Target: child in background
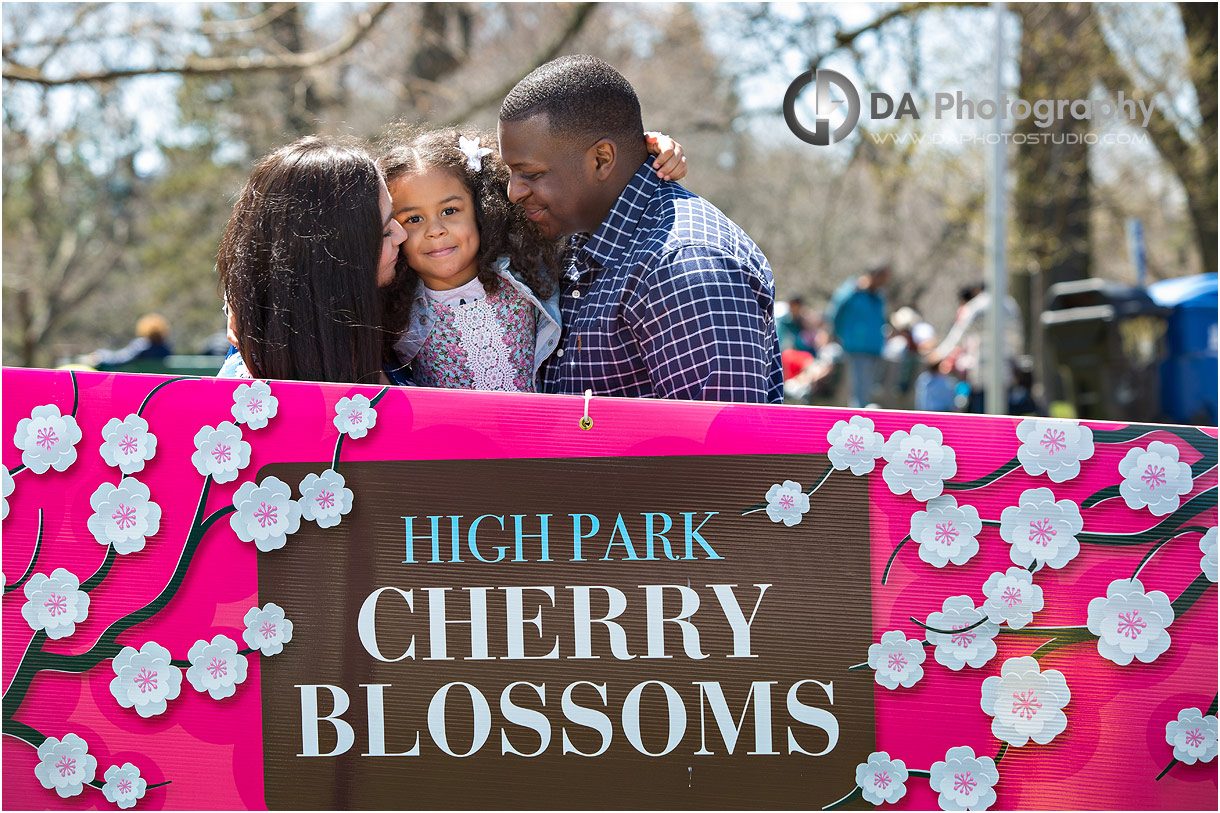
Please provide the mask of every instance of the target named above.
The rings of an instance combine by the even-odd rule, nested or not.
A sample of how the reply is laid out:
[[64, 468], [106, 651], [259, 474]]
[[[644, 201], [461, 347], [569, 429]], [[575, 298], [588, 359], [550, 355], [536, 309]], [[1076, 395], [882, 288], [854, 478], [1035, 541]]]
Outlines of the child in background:
[[[557, 281], [561, 270], [561, 247], [546, 239], [507, 196], [509, 172], [494, 148], [495, 136], [471, 129], [445, 129], [389, 135], [383, 142], [379, 162], [393, 200], [393, 216], [407, 233], [394, 290], [400, 293], [398, 308], [386, 315], [386, 328], [402, 332], [393, 348], [403, 367], [410, 366], [415, 385], [450, 388], [534, 392], [536, 372], [558, 343], [560, 331]], [[658, 174], [667, 181], [686, 175], [681, 147], [667, 137], [649, 137], [649, 150], [657, 155]]]
[[916, 379], [914, 385], [914, 409], [922, 411], [949, 412], [956, 411], [955, 399], [957, 380], [945, 371], [952, 369], [952, 363], [947, 360], [932, 359]]

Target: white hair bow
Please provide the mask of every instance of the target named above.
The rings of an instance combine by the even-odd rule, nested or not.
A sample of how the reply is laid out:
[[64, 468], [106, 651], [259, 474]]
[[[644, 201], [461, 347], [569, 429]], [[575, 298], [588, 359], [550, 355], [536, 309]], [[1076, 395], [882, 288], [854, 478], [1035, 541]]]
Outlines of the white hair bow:
[[468, 168], [477, 172], [482, 170], [482, 158], [492, 152], [491, 148], [480, 147], [479, 139], [470, 140], [463, 136], [459, 136], [459, 148], [466, 157]]

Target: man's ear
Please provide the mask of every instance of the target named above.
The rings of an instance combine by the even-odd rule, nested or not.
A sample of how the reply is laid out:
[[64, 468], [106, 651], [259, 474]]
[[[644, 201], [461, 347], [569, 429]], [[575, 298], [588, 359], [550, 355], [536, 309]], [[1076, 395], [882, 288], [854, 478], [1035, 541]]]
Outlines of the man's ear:
[[611, 175], [616, 165], [617, 153], [616, 144], [611, 139], [603, 138], [594, 144], [589, 151], [593, 164], [594, 175], [598, 181], [606, 181]]

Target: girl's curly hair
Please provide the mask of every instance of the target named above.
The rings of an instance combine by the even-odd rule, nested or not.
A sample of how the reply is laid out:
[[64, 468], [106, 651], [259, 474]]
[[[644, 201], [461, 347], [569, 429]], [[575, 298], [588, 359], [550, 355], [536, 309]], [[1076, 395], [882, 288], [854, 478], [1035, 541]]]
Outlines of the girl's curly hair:
[[[496, 135], [473, 128], [427, 128], [394, 125], [380, 142], [377, 161], [388, 185], [405, 175], [440, 169], [450, 172], [464, 184], [472, 196], [480, 239], [477, 257], [479, 280], [487, 291], [495, 291], [501, 282], [495, 266], [501, 256], [508, 255], [513, 268], [540, 298], [549, 297], [557, 289], [561, 250], [557, 243], [546, 238], [507, 196], [509, 171], [498, 153]], [[459, 148], [459, 137], [466, 137], [493, 151], [482, 158], [480, 170], [468, 167], [468, 158]], [[401, 260], [395, 287], [407, 290], [405, 310], [409, 310], [411, 293], [417, 275]], [[387, 313], [388, 322], [404, 321], [406, 313]]]

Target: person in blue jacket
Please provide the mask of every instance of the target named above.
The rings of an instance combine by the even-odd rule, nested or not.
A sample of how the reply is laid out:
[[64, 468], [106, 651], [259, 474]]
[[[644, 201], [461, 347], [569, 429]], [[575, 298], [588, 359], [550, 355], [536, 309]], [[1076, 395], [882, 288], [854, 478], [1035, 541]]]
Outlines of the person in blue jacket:
[[884, 329], [887, 322], [886, 305], [883, 289], [892, 274], [889, 265], [881, 265], [868, 270], [862, 275], [845, 280], [832, 295], [826, 314], [839, 343], [843, 349], [849, 372], [850, 390], [849, 407], [860, 408], [873, 402], [872, 394], [878, 377], [879, 364], [885, 339]]

